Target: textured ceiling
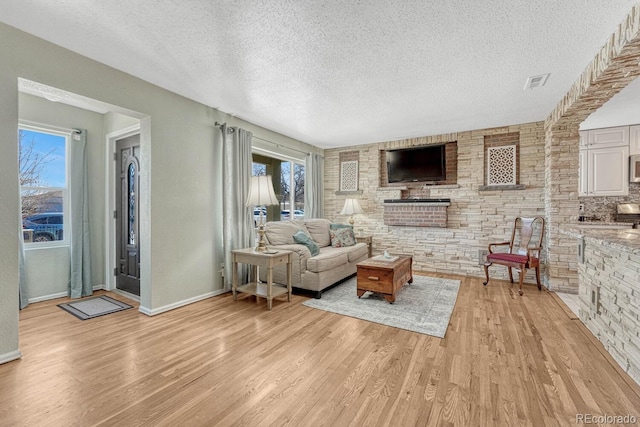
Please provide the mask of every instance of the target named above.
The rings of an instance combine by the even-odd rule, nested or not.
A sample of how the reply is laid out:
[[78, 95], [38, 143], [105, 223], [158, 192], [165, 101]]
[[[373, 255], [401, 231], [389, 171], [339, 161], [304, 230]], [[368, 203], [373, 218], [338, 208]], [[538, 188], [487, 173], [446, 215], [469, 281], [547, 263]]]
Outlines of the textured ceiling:
[[[525, 0], [442, 1], [408, 0], [397, 1], [239, 0], [134, 0], [1, 0], [1, 21], [184, 96], [288, 136], [326, 148], [544, 120], [636, 2], [628, 0]], [[527, 77], [551, 72], [546, 86], [533, 90], [523, 90]]]

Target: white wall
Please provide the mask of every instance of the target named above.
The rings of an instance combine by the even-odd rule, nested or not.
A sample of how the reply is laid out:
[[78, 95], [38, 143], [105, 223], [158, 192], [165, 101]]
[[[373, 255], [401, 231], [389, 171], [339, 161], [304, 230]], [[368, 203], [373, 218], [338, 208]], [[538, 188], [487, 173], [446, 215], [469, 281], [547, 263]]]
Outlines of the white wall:
[[[17, 148], [18, 94], [16, 78], [4, 78], [5, 61], [0, 64], [0, 149], [2, 153], [0, 157], [0, 363], [20, 357], [18, 346], [18, 241], [20, 226], [18, 210], [19, 205]], [[0, 38], [0, 51], [3, 51], [6, 41]]]
[[66, 296], [68, 295], [70, 267], [70, 250], [69, 246], [29, 249], [25, 250], [25, 261], [28, 296], [30, 303]]
[[221, 225], [222, 201], [221, 195], [222, 161], [219, 130], [213, 125], [217, 121], [245, 127], [256, 135], [280, 144], [312, 149], [306, 145], [234, 118], [214, 109], [187, 99], [0, 23], [0, 95], [0, 145], [3, 154], [0, 158], [0, 201], [0, 358], [18, 352], [18, 261], [17, 252], [19, 228], [18, 213], [17, 150], [18, 103], [17, 82], [19, 77], [61, 89], [140, 113], [141, 120], [142, 184], [148, 191], [141, 203], [141, 221], [147, 232], [142, 241], [142, 282], [141, 307], [152, 313], [221, 291], [223, 287], [218, 270], [223, 258]]

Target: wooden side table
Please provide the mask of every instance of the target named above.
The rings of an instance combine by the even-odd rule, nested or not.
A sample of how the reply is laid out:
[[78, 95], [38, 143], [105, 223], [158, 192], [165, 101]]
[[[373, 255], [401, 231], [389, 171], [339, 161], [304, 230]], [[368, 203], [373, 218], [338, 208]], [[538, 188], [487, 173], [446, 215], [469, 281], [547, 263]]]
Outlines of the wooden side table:
[[[278, 250], [271, 253], [261, 252], [257, 252], [252, 248], [231, 250], [233, 263], [232, 274], [232, 288], [234, 301], [237, 300], [237, 292], [245, 293], [259, 297], [267, 298], [267, 309], [272, 310], [272, 300], [277, 297], [287, 295], [287, 299], [290, 303], [292, 292], [292, 267], [291, 256], [292, 252], [287, 250]], [[238, 263], [248, 264], [253, 266], [253, 277], [257, 277], [256, 272], [256, 267], [262, 267], [267, 269], [267, 283], [255, 282], [251, 282], [242, 285], [238, 285]], [[286, 288], [278, 286], [274, 287], [272, 278], [274, 267], [282, 264], [287, 264], [287, 279]]]
[[356, 235], [355, 238], [357, 243], [366, 243], [368, 247], [368, 258], [372, 258], [372, 235]]

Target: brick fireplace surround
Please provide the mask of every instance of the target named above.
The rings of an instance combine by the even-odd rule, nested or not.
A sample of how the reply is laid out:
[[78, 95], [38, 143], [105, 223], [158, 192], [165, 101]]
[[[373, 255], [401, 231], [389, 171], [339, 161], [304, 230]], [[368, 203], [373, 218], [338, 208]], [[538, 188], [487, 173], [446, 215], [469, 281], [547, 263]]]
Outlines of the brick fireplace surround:
[[394, 226], [433, 227], [447, 228], [447, 207], [451, 205], [449, 199], [402, 199], [398, 200], [390, 199], [384, 200], [384, 212], [383, 216], [385, 225]]

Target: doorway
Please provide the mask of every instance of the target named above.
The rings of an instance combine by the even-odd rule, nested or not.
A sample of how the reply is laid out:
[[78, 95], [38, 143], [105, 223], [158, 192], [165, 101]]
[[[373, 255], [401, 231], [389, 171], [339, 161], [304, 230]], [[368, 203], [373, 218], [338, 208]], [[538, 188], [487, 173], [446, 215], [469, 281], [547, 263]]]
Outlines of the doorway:
[[116, 192], [114, 218], [115, 216], [116, 265], [114, 270], [117, 289], [140, 297], [140, 223], [139, 218], [140, 184], [140, 133], [120, 138], [116, 140], [115, 173], [115, 188]]

